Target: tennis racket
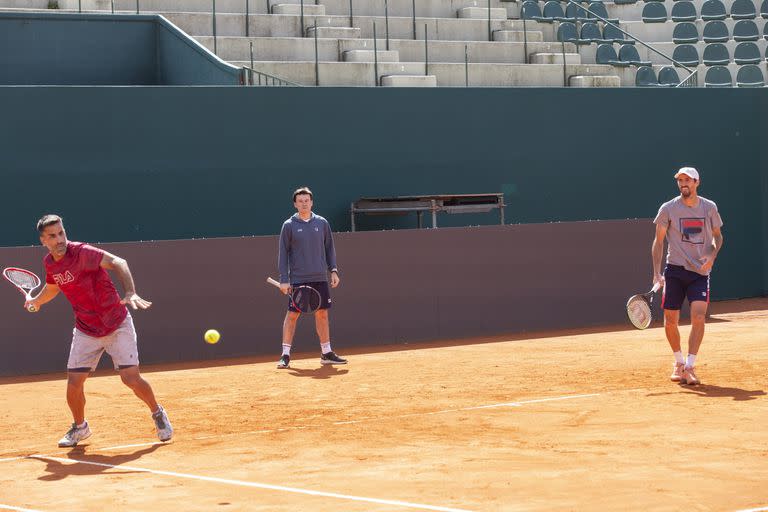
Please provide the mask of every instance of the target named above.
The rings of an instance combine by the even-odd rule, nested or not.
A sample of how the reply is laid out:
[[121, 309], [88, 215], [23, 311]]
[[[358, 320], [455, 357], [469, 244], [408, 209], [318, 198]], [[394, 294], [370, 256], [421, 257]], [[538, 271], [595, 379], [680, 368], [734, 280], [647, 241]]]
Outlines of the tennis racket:
[[[313, 313], [321, 306], [321, 294], [314, 288], [307, 285], [292, 286], [289, 290], [289, 297], [293, 308], [303, 313]], [[266, 282], [280, 289], [280, 283], [273, 278], [269, 277]]]
[[[35, 273], [23, 269], [10, 267], [3, 270], [3, 276], [17, 288], [25, 297], [27, 301], [32, 300], [31, 292], [41, 284], [40, 278]], [[29, 312], [36, 312], [37, 308], [34, 306], [30, 306], [27, 308]]]
[[633, 326], [641, 330], [646, 329], [652, 323], [653, 317], [651, 306], [656, 293], [662, 285], [657, 282], [649, 292], [642, 294], [636, 294], [629, 298], [626, 304], [626, 308], [628, 317]]

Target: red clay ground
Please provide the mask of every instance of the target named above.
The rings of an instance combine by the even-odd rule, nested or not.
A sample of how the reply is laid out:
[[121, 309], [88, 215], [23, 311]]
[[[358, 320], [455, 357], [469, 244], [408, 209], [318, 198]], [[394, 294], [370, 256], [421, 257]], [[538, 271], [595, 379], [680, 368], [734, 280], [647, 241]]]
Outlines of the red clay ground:
[[[173, 443], [155, 444], [152, 424], [144, 406], [112, 374], [94, 376], [87, 385], [88, 415], [94, 434], [81, 448], [59, 449], [55, 445], [71, 420], [64, 399], [64, 375], [1, 380], [0, 508], [46, 511], [103, 510], [265, 511], [524, 510], [704, 510], [731, 511], [768, 506], [768, 332], [768, 298], [715, 305], [697, 367], [704, 385], [689, 388], [668, 382], [672, 359], [661, 329], [564, 334], [486, 343], [436, 343], [400, 350], [349, 353], [339, 341], [336, 348], [351, 358], [348, 367], [322, 368], [316, 356], [297, 357], [291, 370], [276, 370], [274, 360], [239, 360], [201, 367], [145, 367], [145, 372], [177, 428]], [[314, 348], [314, 341], [299, 340], [301, 348]]]

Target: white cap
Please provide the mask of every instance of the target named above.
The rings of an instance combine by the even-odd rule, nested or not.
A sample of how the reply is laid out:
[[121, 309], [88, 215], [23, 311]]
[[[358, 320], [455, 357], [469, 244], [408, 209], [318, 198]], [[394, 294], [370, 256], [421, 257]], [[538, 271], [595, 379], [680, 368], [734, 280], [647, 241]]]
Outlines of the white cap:
[[697, 181], [699, 180], [699, 173], [695, 168], [691, 167], [681, 167], [673, 177], [677, 178], [681, 175], [684, 174]]

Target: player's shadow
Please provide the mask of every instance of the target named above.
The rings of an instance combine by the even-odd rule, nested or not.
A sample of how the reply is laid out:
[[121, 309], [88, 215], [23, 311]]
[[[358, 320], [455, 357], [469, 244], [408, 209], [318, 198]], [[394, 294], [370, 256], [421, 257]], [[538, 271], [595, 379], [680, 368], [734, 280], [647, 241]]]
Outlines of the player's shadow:
[[44, 481], [59, 481], [71, 476], [88, 476], [101, 474], [109, 471], [109, 474], [134, 473], [142, 471], [130, 470], [120, 470], [120, 465], [136, 460], [149, 453], [153, 452], [163, 444], [158, 443], [132, 453], [115, 455], [91, 454], [87, 454], [87, 446], [77, 446], [70, 449], [66, 454], [62, 454], [58, 459], [67, 458], [72, 459], [71, 463], [64, 462], [44, 457], [31, 457], [46, 463], [45, 474], [37, 479]]
[[704, 397], [717, 397], [731, 398], [736, 401], [743, 401], [754, 400], [758, 397], [767, 395], [764, 390], [748, 390], [732, 387], [724, 387], [708, 384], [701, 384], [694, 386], [681, 385], [680, 386], [688, 394], [692, 394]]
[[296, 368], [292, 367], [288, 369], [290, 374], [291, 375], [297, 377], [307, 377], [315, 379], [328, 379], [334, 376], [343, 375], [350, 371], [347, 369], [339, 369], [332, 365], [322, 365], [318, 368], [307, 369], [301, 368]]

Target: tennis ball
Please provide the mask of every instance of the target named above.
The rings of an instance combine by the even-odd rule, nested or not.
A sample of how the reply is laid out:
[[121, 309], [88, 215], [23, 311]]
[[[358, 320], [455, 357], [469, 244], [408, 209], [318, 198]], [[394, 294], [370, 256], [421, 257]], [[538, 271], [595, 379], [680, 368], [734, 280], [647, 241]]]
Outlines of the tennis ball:
[[214, 329], [210, 329], [206, 331], [204, 335], [204, 339], [207, 343], [211, 344], [215, 344], [219, 341], [220, 337], [220, 333], [216, 330]]

